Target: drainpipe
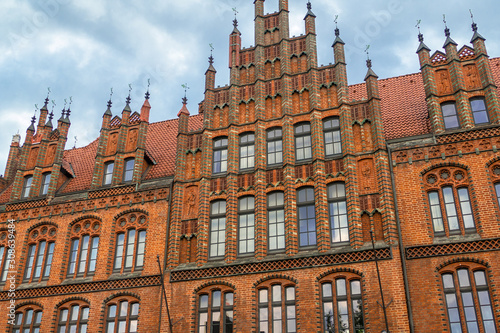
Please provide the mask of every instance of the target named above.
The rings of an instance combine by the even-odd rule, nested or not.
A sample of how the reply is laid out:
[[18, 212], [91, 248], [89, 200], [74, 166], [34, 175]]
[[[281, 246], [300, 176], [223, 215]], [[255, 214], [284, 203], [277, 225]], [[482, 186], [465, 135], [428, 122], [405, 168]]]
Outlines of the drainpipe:
[[386, 144], [388, 155], [389, 166], [391, 178], [391, 182], [395, 208], [396, 222], [397, 226], [399, 247], [401, 260], [404, 283], [407, 309], [409, 324], [411, 333], [414, 333], [414, 325], [413, 321], [412, 310], [409, 287], [407, 270], [406, 267], [406, 260], [404, 248], [402, 238], [401, 225], [399, 215], [397, 196], [393, 169], [392, 152], [388, 144]]

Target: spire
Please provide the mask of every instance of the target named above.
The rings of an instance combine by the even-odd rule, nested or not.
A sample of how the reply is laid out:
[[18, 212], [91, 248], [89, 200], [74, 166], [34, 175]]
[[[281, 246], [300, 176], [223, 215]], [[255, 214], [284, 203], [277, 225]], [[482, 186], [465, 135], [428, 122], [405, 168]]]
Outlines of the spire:
[[44, 125], [47, 127], [53, 128], [51, 127], [53, 127], [52, 120], [54, 116], [53, 112], [52, 110], [49, 114], [47, 123]]
[[68, 109], [66, 111], [66, 117], [65, 119], [67, 123], [70, 123], [69, 117], [71, 113], [71, 109], [70, 109], [72, 102], [72, 98], [70, 95], [70, 99], [69, 97], [70, 101], [68, 107]]
[[35, 126], [34, 126], [36, 119], [36, 115], [35, 117], [36, 112], [35, 110], [35, 113], [31, 119], [31, 124], [28, 128], [27, 130], [30, 131], [34, 132], [35, 130]]
[[374, 72], [372, 69], [372, 62], [370, 58], [369, 59], [369, 54], [368, 50], [370, 46], [371, 45], [367, 45], [365, 52], [367, 53], [367, 58], [366, 63], [368, 70], [366, 75], [364, 79], [365, 81], [371, 76], [378, 78], [378, 77]]
[[111, 108], [112, 106], [112, 102], [113, 88], [111, 88], [110, 96], [108, 101], [107, 104], [107, 109], [104, 114], [103, 116], [112, 116]]
[[312, 6], [310, 1], [308, 1], [307, 6], [308, 11], [304, 19], [308, 17], [309, 16], [316, 17], [316, 16], [312, 11]]
[[241, 36], [241, 34], [237, 27], [238, 25], [237, 16], [236, 18], [238, 11], [235, 9], [237, 8], [232, 8], [232, 9], [234, 12], [235, 17], [233, 21], [233, 25], [234, 29], [233, 29], [232, 33], [240, 34]]
[[340, 31], [337, 24], [338, 19], [338, 15], [336, 15], [334, 21], [336, 26], [335, 31], [335, 35], [336, 37], [332, 46], [332, 47], [336, 44], [338, 43], [346, 45], [340, 37]]
[[49, 97], [51, 90], [50, 92], [50, 88], [49, 86], [47, 96], [44, 102], [44, 105], [41, 110], [45, 110], [48, 111], [48, 107]]
[[214, 61], [213, 54], [213, 49], [214, 49], [212, 44], [209, 44], [209, 45], [211, 49], [211, 53], [208, 59], [209, 61], [209, 67], [207, 71], [211, 71], [216, 72], [215, 68], [213, 66]]
[[449, 44], [458, 45], [450, 36], [450, 31], [447, 25], [446, 19], [444, 13], [443, 16], [443, 21], [445, 25], [445, 30], [444, 30], [446, 38], [446, 40], [443, 46], [443, 48], [446, 48]]
[[485, 38], [480, 35], [477, 31], [478, 30], [477, 25], [474, 21], [473, 15], [471, 10], [469, 8], [469, 10], [471, 14], [472, 24], [471, 26], [474, 33], [472, 39], [471, 38], [471, 43], [478, 39], [482, 39], [484, 42]]
[[64, 122], [65, 118], [66, 112], [65, 108], [63, 108], [61, 116], [58, 121], [60, 121]]
[[140, 119], [143, 121], [149, 122], [149, 117], [151, 106], [149, 102], [150, 95], [149, 91], [150, 83], [150, 79], [148, 79], [148, 83], [147, 90], [145, 94], [145, 100], [142, 107], [141, 108], [140, 115]]
[[421, 20], [417, 20], [417, 22], [416, 26], [418, 29], [419, 34], [418, 35], [418, 39], [420, 43], [418, 48], [416, 52], [417, 53], [418, 53], [422, 50], [425, 49], [429, 51], [431, 51], [430, 50], [426, 45], [424, 42], [424, 37], [420, 30], [420, 26]]
[[185, 114], [189, 116], [190, 114], [188, 110], [186, 104], [187, 106], [187, 100], [188, 102], [187, 95], [187, 91], [189, 88], [187, 84], [188, 83], [182, 85], [183, 89], [184, 87], [185, 93], [185, 94], [182, 100], [183, 105], [181, 109], [177, 115], [178, 117], [182, 114]]
[[129, 105], [131, 101], [131, 97], [130, 96], [132, 88], [131, 84], [129, 84], [129, 93], [127, 98], [126, 99], [126, 105], [124, 109], [123, 110], [123, 111], [127, 111], [131, 112], [131, 110], [130, 105]]
[[150, 96], [149, 90], [150, 84], [150, 79], [148, 79], [148, 85], [147, 90], [145, 94], [145, 99], [148, 100], [149, 100]]

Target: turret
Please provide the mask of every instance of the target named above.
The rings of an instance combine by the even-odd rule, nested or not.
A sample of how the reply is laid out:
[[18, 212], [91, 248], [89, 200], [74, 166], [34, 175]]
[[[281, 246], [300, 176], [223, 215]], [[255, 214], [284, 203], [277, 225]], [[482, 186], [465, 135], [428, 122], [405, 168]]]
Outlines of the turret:
[[187, 100], [186, 95], [182, 100], [183, 105], [177, 115], [179, 117], [178, 128], [178, 133], [187, 133], [188, 131], [188, 123], [190, 114], [188, 109], [187, 108]]
[[233, 22], [234, 29], [230, 35], [229, 40], [230, 45], [229, 50], [229, 57], [230, 79], [230, 83], [237, 83], [238, 73], [239, 70], [238, 67], [240, 63], [241, 38], [241, 34], [237, 27], [238, 23], [236, 17]]
[[141, 106], [140, 117], [141, 121], [149, 122], [149, 118], [151, 106], [149, 102], [150, 94], [148, 89], [145, 95], [145, 100], [142, 107]]
[[337, 26], [335, 32], [335, 38], [334, 42], [332, 46], [334, 51], [335, 71], [335, 82], [337, 82], [338, 88], [338, 99], [339, 103], [345, 103], [349, 101], [348, 92], [348, 85], [347, 76], [344, 47], [345, 43], [343, 41], [340, 37], [340, 32]]

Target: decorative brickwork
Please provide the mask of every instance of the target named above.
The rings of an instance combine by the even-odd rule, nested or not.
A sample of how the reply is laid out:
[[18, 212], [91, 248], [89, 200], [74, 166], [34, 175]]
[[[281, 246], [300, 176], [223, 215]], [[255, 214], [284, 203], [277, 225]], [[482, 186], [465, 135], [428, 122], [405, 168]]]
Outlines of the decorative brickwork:
[[471, 253], [492, 250], [500, 250], [500, 238], [495, 239], [491, 239], [478, 241], [468, 242], [464, 242], [448, 244], [425, 246], [414, 247], [410, 247], [406, 248], [406, 255], [407, 259], [416, 259], [429, 257], [449, 255], [456, 254]]

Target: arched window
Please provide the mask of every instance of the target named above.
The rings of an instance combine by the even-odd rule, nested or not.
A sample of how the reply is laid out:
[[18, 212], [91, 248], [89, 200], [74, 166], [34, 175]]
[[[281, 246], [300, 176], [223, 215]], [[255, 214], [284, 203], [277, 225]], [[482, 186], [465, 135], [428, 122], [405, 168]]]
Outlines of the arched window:
[[14, 260], [14, 252], [10, 251], [9, 252], [10, 246], [16, 244], [12, 242], [9, 243], [9, 230], [2, 230], [0, 233], [0, 283], [5, 283], [6, 281], [9, 270], [13, 270], [10, 267], [11, 260]]
[[272, 333], [279, 333], [284, 332], [289, 333], [293, 333], [297, 332], [296, 323], [296, 305], [295, 286], [290, 282], [283, 279], [278, 281], [267, 282], [258, 286], [258, 310], [259, 332]]
[[485, 102], [485, 99], [482, 97], [479, 97], [475, 98], [471, 98], [470, 100], [470, 104], [475, 124], [485, 124], [489, 123], [489, 119], [488, 112]]
[[124, 163], [123, 178], [123, 182], [128, 182], [132, 181], [133, 177], [134, 167], [135, 163], [135, 159], [133, 158], [127, 158], [129, 159], [125, 159]]
[[214, 139], [213, 144], [213, 167], [212, 172], [213, 174], [224, 173], [227, 171], [227, 165], [228, 141], [227, 137], [223, 137]]
[[42, 225], [32, 230], [28, 236], [28, 249], [25, 270], [23, 280], [23, 282], [37, 282], [48, 279], [50, 274], [55, 246], [55, 241], [57, 230], [56, 226], [46, 225]]
[[28, 198], [30, 195], [30, 193], [32, 185], [33, 177], [32, 175], [27, 175], [29, 176], [25, 176], [24, 179], [23, 186], [21, 194], [21, 198]]
[[333, 118], [328, 118], [323, 121], [324, 140], [325, 150], [325, 156], [332, 156], [337, 155], [342, 153], [340, 126], [339, 117], [335, 117]]
[[346, 203], [346, 198], [345, 187], [344, 183], [337, 182], [328, 185], [328, 195], [329, 213], [330, 221], [331, 237], [332, 243], [349, 242], [349, 230], [347, 210]]
[[282, 164], [283, 160], [283, 149], [282, 132], [282, 128], [272, 128], [267, 131], [267, 165], [275, 165]]
[[114, 169], [114, 162], [108, 162], [104, 164], [104, 170], [103, 181], [103, 185], [110, 185], [112, 182], [113, 173]]
[[198, 314], [197, 333], [211, 333], [215, 332], [222, 333], [233, 333], [234, 314], [233, 310], [234, 302], [234, 292], [226, 287], [224, 288], [214, 288], [199, 293], [197, 298], [198, 304]]
[[469, 192], [467, 174], [465, 170], [455, 167], [450, 166], [433, 170], [425, 174], [424, 179], [426, 186], [434, 232], [437, 235], [444, 235], [457, 234], [476, 231], [472, 207]]
[[441, 106], [442, 113], [445, 129], [449, 129], [460, 128], [460, 124], [458, 116], [455, 102], [445, 102], [447, 103], [442, 103]]
[[84, 277], [94, 274], [96, 267], [101, 225], [99, 221], [90, 219], [88, 219], [75, 223], [71, 228], [71, 240], [69, 261], [67, 275], [69, 277]]
[[40, 192], [40, 195], [45, 195], [48, 193], [49, 185], [50, 185], [51, 173], [49, 172], [42, 174], [42, 180]]
[[310, 123], [306, 122], [305, 123], [301, 123], [295, 126], [295, 145], [296, 161], [308, 160], [312, 158], [312, 151], [311, 130]]
[[225, 251], [225, 239], [226, 217], [226, 200], [219, 200], [211, 203], [210, 216], [210, 222], [209, 253], [209, 257], [213, 258], [218, 257], [224, 257]]
[[238, 251], [239, 254], [248, 254], [254, 252], [255, 244], [255, 206], [254, 197], [250, 196], [239, 198], [238, 203], [238, 244], [239, 242]]
[[115, 248], [115, 256], [113, 270], [115, 272], [130, 272], [142, 270], [144, 264], [146, 239], [147, 217], [146, 215], [139, 212], [134, 212], [120, 217], [117, 222], [117, 228]]
[[472, 269], [466, 265], [453, 265], [453, 266], [441, 271], [441, 274], [449, 324], [451, 332], [480, 332], [479, 326], [483, 328], [483, 332], [493, 333], [497, 333], [486, 271], [484, 268], [476, 268]]
[[322, 279], [321, 283], [321, 297], [323, 324], [323, 332], [327, 333], [336, 332], [364, 332], [363, 304], [361, 290], [361, 282], [359, 277], [351, 275], [342, 275], [332, 276]]
[[284, 205], [284, 192], [273, 192], [268, 194], [267, 199], [268, 228], [268, 247], [270, 251], [279, 250], [284, 250], [286, 245], [285, 242], [285, 228]]
[[89, 314], [89, 305], [82, 301], [71, 301], [66, 303], [59, 307], [58, 314], [57, 327], [57, 333], [74, 333], [72, 332], [87, 333]]
[[12, 325], [12, 333], [41, 333], [40, 328], [42, 317], [42, 310], [39, 306], [33, 305], [26, 305], [16, 310], [14, 322], [14, 325]]
[[240, 170], [251, 169], [254, 167], [255, 161], [255, 137], [254, 133], [245, 133], [240, 136]]
[[117, 297], [106, 304], [106, 333], [118, 333], [125, 332], [134, 333], [138, 332], [138, 323], [140, 303], [137, 299], [130, 297]]
[[299, 241], [299, 246], [307, 246], [316, 245], [317, 242], [316, 237], [316, 219], [315, 210], [314, 189], [311, 187], [305, 187], [297, 190], [297, 199], [298, 219]]

